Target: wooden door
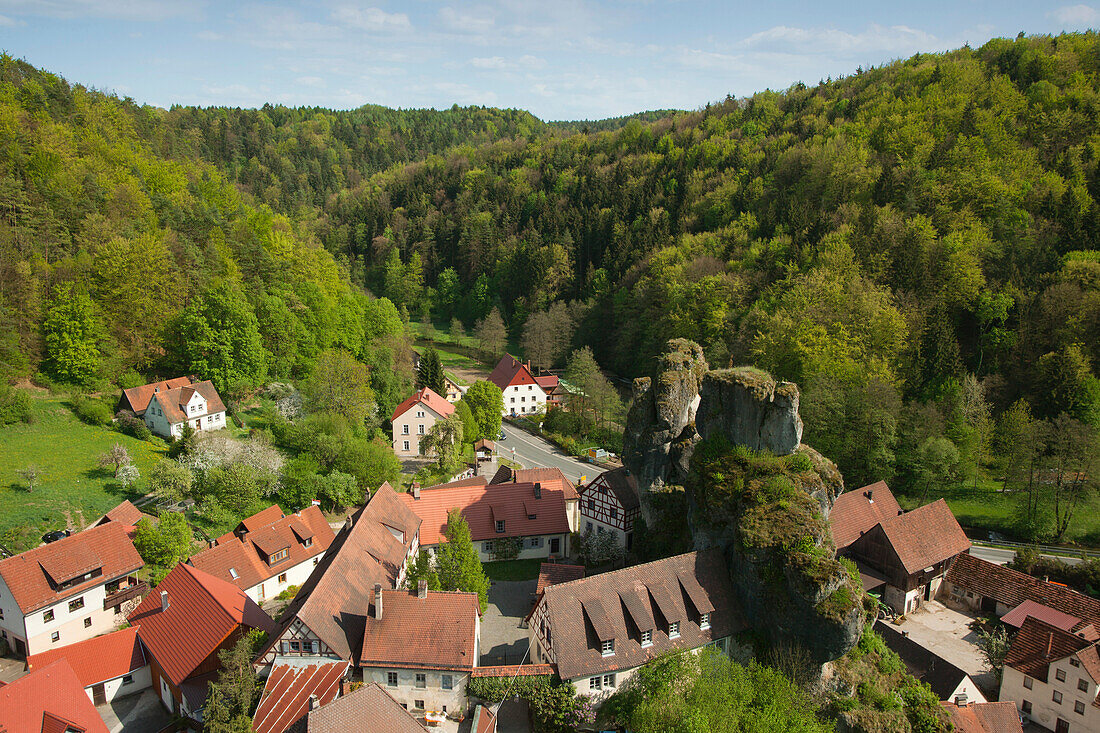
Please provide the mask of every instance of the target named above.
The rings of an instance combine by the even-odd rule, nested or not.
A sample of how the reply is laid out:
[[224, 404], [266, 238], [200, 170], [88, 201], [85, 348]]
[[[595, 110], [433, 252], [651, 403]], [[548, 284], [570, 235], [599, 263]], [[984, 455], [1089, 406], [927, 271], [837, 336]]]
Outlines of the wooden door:
[[549, 545], [550, 554], [555, 555], [560, 554], [560, 539], [556, 537], [550, 539], [550, 547]]
[[93, 704], [98, 706], [106, 703], [105, 686], [103, 683], [92, 686], [92, 690]]
[[1070, 727], [1068, 721], [1058, 718], [1056, 725], [1056, 733], [1069, 733]]

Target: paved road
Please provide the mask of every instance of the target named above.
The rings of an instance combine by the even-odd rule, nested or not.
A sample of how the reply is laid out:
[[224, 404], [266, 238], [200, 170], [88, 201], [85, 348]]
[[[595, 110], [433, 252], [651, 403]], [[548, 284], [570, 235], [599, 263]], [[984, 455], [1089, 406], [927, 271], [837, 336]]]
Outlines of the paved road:
[[513, 425], [505, 423], [503, 427], [506, 439], [497, 443], [497, 453], [505, 458], [511, 459], [520, 463], [526, 468], [538, 468], [543, 467], [558, 468], [570, 480], [576, 482], [583, 476], [590, 480], [600, 473], [601, 469], [597, 466], [579, 461], [561, 451], [555, 446], [543, 439], [530, 434]]
[[[1015, 549], [1005, 549], [974, 545], [970, 549], [970, 554], [981, 559], [998, 564], [1005, 564], [1011, 561], [1015, 555]], [[1043, 555], [1046, 557], [1061, 560], [1068, 564], [1077, 564], [1081, 562], [1080, 558], [1068, 556], [1061, 556]]]

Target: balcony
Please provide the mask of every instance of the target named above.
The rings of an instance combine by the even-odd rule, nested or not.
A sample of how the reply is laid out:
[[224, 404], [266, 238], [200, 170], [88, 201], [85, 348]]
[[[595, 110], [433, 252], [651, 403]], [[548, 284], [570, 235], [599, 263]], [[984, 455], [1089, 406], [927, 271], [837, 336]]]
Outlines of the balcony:
[[142, 581], [107, 594], [104, 600], [103, 609], [106, 610], [115, 607], [132, 599], [145, 595], [150, 589], [147, 582]]

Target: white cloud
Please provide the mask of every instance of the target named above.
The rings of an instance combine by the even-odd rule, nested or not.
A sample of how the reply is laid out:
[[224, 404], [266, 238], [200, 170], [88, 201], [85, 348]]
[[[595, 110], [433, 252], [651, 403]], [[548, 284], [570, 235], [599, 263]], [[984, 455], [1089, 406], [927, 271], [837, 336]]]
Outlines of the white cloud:
[[344, 5], [337, 8], [332, 12], [332, 20], [343, 25], [372, 32], [406, 30], [412, 28], [408, 15], [403, 13], [388, 13], [376, 7], [362, 8]]
[[201, 13], [201, 7], [198, 0], [41, 0], [29, 3], [22, 0], [0, 0], [0, 7], [20, 15], [32, 15], [68, 19], [89, 17], [98, 18], [109, 18], [138, 21], [161, 21], [169, 18], [184, 17], [197, 18]]
[[888, 52], [896, 56], [909, 55], [918, 51], [931, 51], [939, 48], [940, 43], [936, 37], [926, 32], [902, 25], [886, 26], [871, 23], [864, 32], [853, 33], [833, 28], [801, 28], [780, 25], [755, 33], [741, 41], [738, 46], [749, 50], [774, 53], [789, 53], [798, 55], [821, 54], [849, 56]]
[[24, 23], [15, 19], [6, 16], [0, 15], [0, 27], [14, 27], [24, 25]]
[[495, 18], [488, 14], [483, 9], [481, 14], [462, 13], [447, 5], [439, 10], [439, 17], [444, 26], [450, 30], [465, 33], [481, 34], [490, 31], [495, 23]]
[[494, 57], [482, 58], [475, 57], [470, 60], [470, 64], [476, 68], [485, 69], [505, 70], [512, 66], [502, 56], [494, 56]]
[[1084, 4], [1079, 4], [1070, 6], [1064, 6], [1051, 11], [1048, 15], [1058, 22], [1070, 26], [1091, 26], [1096, 24], [1100, 19], [1100, 13], [1094, 8]]
[[223, 36], [216, 32], [209, 30], [203, 30], [196, 34], [196, 38], [203, 41], [215, 42], [223, 40]]
[[517, 59], [510, 60], [500, 56], [486, 57], [475, 57], [470, 59], [470, 65], [476, 68], [487, 70], [496, 70], [509, 71], [543, 69], [546, 65], [546, 60], [525, 53]]
[[316, 76], [302, 76], [295, 79], [296, 83], [300, 85], [315, 88], [322, 88], [326, 86], [325, 80], [323, 78]]

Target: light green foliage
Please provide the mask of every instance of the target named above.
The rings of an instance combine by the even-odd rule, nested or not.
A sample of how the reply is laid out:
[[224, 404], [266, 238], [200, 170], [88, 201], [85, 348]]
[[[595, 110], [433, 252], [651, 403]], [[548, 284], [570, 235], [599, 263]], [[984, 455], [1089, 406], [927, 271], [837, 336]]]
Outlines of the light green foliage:
[[370, 378], [367, 368], [350, 354], [342, 349], [331, 349], [319, 354], [310, 376], [301, 387], [307, 409], [313, 412], [330, 412], [341, 415], [353, 426], [362, 426], [375, 417], [376, 408], [375, 395], [370, 386]]
[[438, 545], [436, 556], [436, 566], [440, 584], [443, 590], [458, 590], [478, 593], [482, 612], [487, 606], [488, 581], [481, 564], [477, 551], [473, 546], [468, 525], [458, 508], [448, 512], [448, 520], [445, 532], [446, 541]]
[[503, 406], [503, 397], [501, 389], [493, 383], [486, 380], [479, 380], [469, 387], [462, 400], [468, 406], [473, 417], [477, 424], [476, 436], [472, 440], [487, 438], [495, 441], [500, 431]]
[[983, 628], [978, 630], [978, 640], [977, 644], [982, 655], [999, 681], [1001, 677], [1006, 656], [1010, 645], [1010, 641], [1007, 630], [1003, 625], [998, 625], [992, 630]]
[[31, 403], [29, 395], [23, 390], [12, 387], [0, 381], [0, 426], [7, 425], [18, 422], [28, 422], [31, 418]]
[[605, 426], [611, 421], [621, 419], [623, 411], [623, 405], [618, 393], [601, 371], [591, 349], [587, 346], [573, 352], [567, 365], [564, 379], [578, 391], [568, 393], [569, 409], [578, 413], [586, 421], [594, 425]]
[[134, 545], [144, 561], [163, 577], [170, 569], [190, 555], [192, 539], [192, 531], [184, 515], [178, 512], [161, 512], [155, 525], [149, 517], [140, 518], [135, 530]]
[[46, 365], [52, 375], [65, 382], [87, 385], [97, 376], [100, 364], [100, 352], [98, 347], [99, 325], [93, 313], [93, 304], [87, 293], [69, 283], [63, 283], [54, 288], [51, 306], [47, 312], [43, 328], [45, 347]]
[[441, 590], [442, 588], [439, 576], [435, 568], [435, 564], [430, 554], [422, 548], [417, 554], [413, 562], [409, 564], [405, 580], [405, 587], [410, 590], [417, 590], [420, 579], [427, 581], [427, 590]]
[[169, 459], [164, 459], [154, 463], [147, 476], [147, 489], [156, 496], [158, 501], [174, 503], [190, 497], [193, 480], [192, 472], [177, 461]]
[[507, 333], [503, 319], [498, 309], [494, 307], [483, 319], [478, 322], [476, 329], [476, 336], [479, 341], [480, 347], [486, 358], [496, 361], [504, 352], [507, 339]]
[[423, 455], [435, 455], [440, 470], [451, 471], [457, 468], [461, 457], [460, 450], [464, 443], [464, 425], [462, 420], [456, 413], [434, 423], [420, 441], [420, 448]]
[[455, 403], [455, 415], [461, 420], [463, 427], [463, 439], [465, 443], [470, 444], [475, 443], [479, 438], [481, 431], [480, 427], [471, 410], [467, 402], [464, 398]]

